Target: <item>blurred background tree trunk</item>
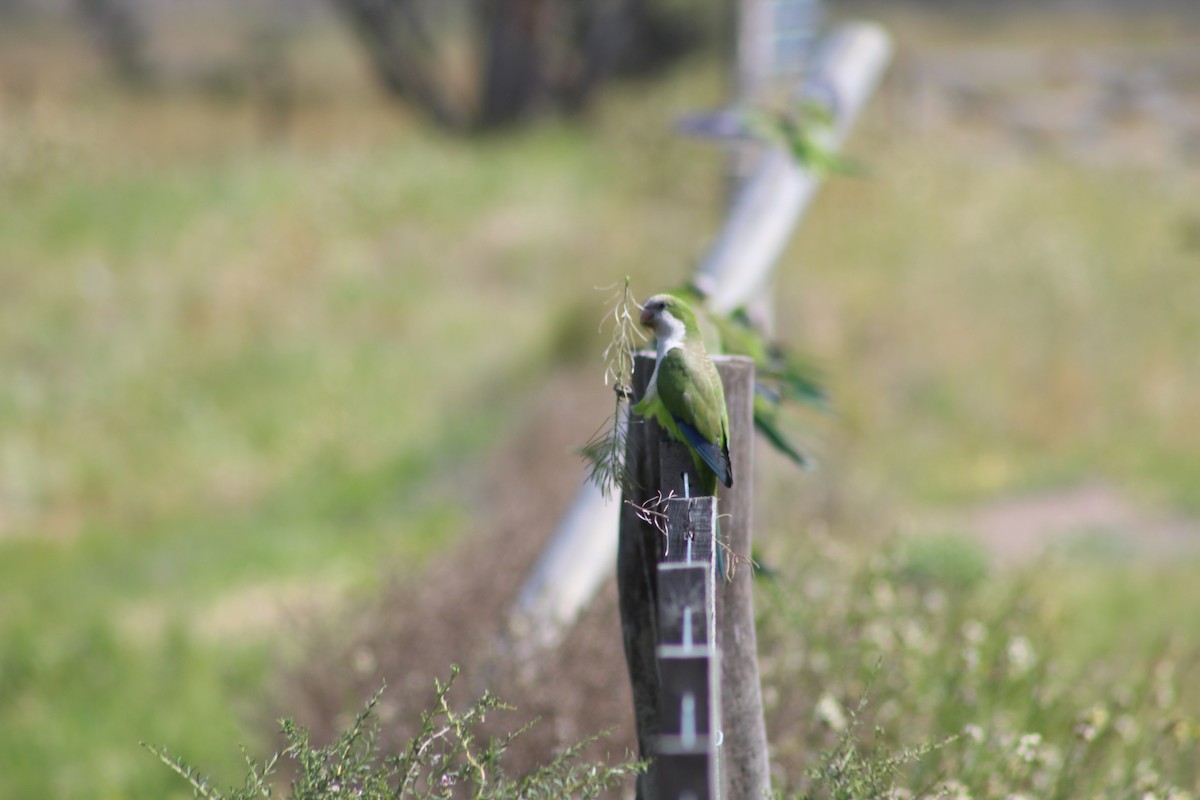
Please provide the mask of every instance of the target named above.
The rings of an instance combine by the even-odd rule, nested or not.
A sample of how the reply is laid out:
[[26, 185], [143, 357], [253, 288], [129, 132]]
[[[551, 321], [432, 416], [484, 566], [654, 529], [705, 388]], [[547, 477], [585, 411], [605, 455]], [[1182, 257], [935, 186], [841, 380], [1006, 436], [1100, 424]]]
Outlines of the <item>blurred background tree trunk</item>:
[[546, 79], [545, 52], [552, 27], [552, 0], [483, 0], [477, 4], [484, 52], [482, 60], [481, 90], [478, 108], [477, 122], [479, 127], [496, 127], [515, 122], [532, 111], [541, 95]]
[[141, 87], [147, 85], [153, 76], [146, 48], [146, 32], [142, 23], [132, 7], [121, 0], [76, 0], [76, 9], [96, 47], [105, 57], [122, 83], [130, 86]]
[[[398, 100], [415, 105], [435, 123], [450, 130], [489, 130], [517, 124], [542, 111], [579, 113], [589, 101], [595, 90], [617, 72], [647, 72], [679, 57], [700, 39], [693, 13], [681, 13], [679, 3], [670, 10], [659, 8], [653, 0], [329, 0], [344, 19], [349, 21], [383, 85]], [[466, 63], [465, 87], [455, 85], [456, 78], [464, 77], [454, 64]], [[683, 12], [695, 12], [700, 9], [684, 4]]]
[[441, 127], [460, 130], [466, 122], [461, 111], [454, 108], [447, 93], [434, 77], [436, 43], [428, 28], [418, 0], [330, 0], [336, 11], [346, 20], [357, 37], [383, 86], [395, 97], [415, 105]]

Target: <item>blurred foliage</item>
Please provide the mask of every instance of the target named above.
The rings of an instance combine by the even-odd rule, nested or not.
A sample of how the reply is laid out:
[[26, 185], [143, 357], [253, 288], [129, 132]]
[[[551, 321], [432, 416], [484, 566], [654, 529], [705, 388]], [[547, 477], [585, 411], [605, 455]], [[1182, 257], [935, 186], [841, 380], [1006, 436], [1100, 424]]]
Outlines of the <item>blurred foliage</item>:
[[907, 541], [900, 547], [898, 556], [899, 574], [906, 581], [918, 585], [950, 587], [957, 589], [970, 589], [980, 584], [988, 573], [987, 554], [980, 545], [962, 534], [945, 536], [917, 536]]
[[[488, 450], [522, 419], [530, 385], [559, 359], [593, 358], [600, 338], [590, 322], [585, 346], [565, 319], [599, 319], [591, 289], [645, 268], [644, 253], [684, 251], [699, 238], [713, 206], [719, 163], [670, 147], [666, 114], [632, 129], [624, 120], [658, 107], [660, 90], [634, 89], [592, 130], [549, 124], [527, 135], [468, 144], [440, 139], [380, 103], [350, 48], [329, 32], [306, 32], [305, 92], [285, 141], [263, 140], [254, 99], [189, 92], [127, 95], [91, 78], [92, 58], [61, 32], [38, 29], [24, 42], [1, 30], [0, 71], [32, 80], [0, 96], [0, 358], [10, 370], [0, 389], [0, 654], [0, 797], [171, 796], [172, 777], [134, 752], [139, 738], [166, 742], [220, 772], [237, 768], [236, 741], [263, 745], [251, 699], [265, 692], [268, 663], [288, 655], [287, 630], [376, 584], [384, 569], [413, 574], [431, 553], [474, 521], [462, 493], [483, 475]], [[675, 93], [689, 103], [719, 89], [715, 69], [705, 66]], [[596, 229], [623, 231], [599, 251], [591, 240]], [[656, 170], [642, 169], [645, 150], [658, 150]], [[27, 71], [53, 54], [53, 69]]]
[[[1200, 767], [1193, 756], [1200, 739], [1200, 693], [1189, 676], [1200, 652], [1200, 637], [1187, 621], [1200, 610], [1200, 598], [1171, 607], [1162, 630], [1146, 630], [1137, 624], [1143, 609], [1129, 608], [1112, 616], [1101, 600], [1109, 591], [1129, 592], [1139, 579], [1128, 572], [1088, 577], [1088, 589], [1065, 602], [1059, 584], [1063, 573], [1080, 577], [1088, 573], [1069, 563], [1046, 563], [996, 582], [964, 582], [954, 574], [914, 576], [908, 546], [885, 545], [865, 562], [855, 550], [817, 535], [800, 538], [779, 579], [764, 586], [759, 638], [770, 742], [786, 796], [821, 797], [1121, 798], [1194, 797], [1200, 789]], [[1195, 562], [1153, 569], [1154, 579], [1164, 586], [1182, 587]], [[1082, 619], [1093, 620], [1104, 635], [1084, 646], [1078, 636], [1063, 635]], [[829, 759], [839, 753], [858, 768], [829, 783]], [[931, 554], [939, 545], [932, 540], [922, 545]]]

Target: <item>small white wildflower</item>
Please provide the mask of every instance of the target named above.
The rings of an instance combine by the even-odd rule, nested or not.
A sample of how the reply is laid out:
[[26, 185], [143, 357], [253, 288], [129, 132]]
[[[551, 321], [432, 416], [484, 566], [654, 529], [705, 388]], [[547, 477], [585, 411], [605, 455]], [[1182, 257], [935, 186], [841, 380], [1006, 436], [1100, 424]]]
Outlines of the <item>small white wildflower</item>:
[[1137, 739], [1140, 732], [1137, 722], [1128, 714], [1123, 714], [1114, 721], [1113, 727], [1125, 742], [1132, 742]]
[[868, 624], [864, 630], [864, 638], [876, 645], [879, 649], [885, 652], [892, 652], [895, 648], [895, 638], [890, 628], [882, 620], [874, 620]]
[[360, 647], [355, 650], [352, 657], [352, 667], [357, 674], [362, 675], [368, 675], [374, 673], [378, 667], [378, 660], [372, 650], [366, 647]]
[[846, 729], [848, 722], [844, 711], [840, 703], [830, 694], [826, 692], [821, 696], [815, 709], [817, 717], [828, 725], [834, 730], [840, 732]]
[[933, 613], [937, 613], [944, 609], [946, 605], [946, 597], [944, 593], [936, 589], [932, 589], [925, 593], [923, 599], [926, 610]]
[[1075, 725], [1075, 733], [1085, 742], [1093, 742], [1105, 728], [1109, 719], [1109, 713], [1104, 706], [1097, 704], [1088, 709]]
[[1029, 671], [1036, 662], [1036, 655], [1030, 642], [1026, 637], [1018, 635], [1010, 639], [1007, 646], [1007, 654], [1008, 660], [1015, 674], [1021, 675]]
[[975, 645], [982, 644], [986, 637], [986, 627], [980, 622], [976, 620], [970, 620], [962, 625], [962, 637], [969, 643]]
[[1197, 729], [1185, 719], [1175, 718], [1166, 725], [1164, 732], [1168, 734], [1174, 739], [1176, 743], [1182, 746], [1188, 746], [1196, 737]]
[[1143, 800], [1148, 796], [1156, 798], [1154, 791], [1160, 786], [1161, 778], [1159, 774], [1148, 760], [1144, 759], [1139, 761], [1135, 768], [1136, 778], [1136, 785], [1138, 789], [1144, 792], [1143, 796]]
[[[1057, 775], [1063, 763], [1063, 755], [1061, 750], [1050, 742], [1044, 742], [1039, 749], [1039, 762], [1044, 767], [1035, 778], [1035, 782], [1040, 781], [1040, 786]], [[1041, 788], [1047, 788], [1044, 784]]]
[[872, 588], [872, 597], [876, 608], [883, 611], [887, 611], [893, 608], [895, 604], [895, 594], [890, 584], [886, 582], [881, 581], [874, 584]]
[[973, 800], [966, 786], [955, 780], [951, 779], [941, 785], [938, 792], [937, 797], [947, 800]]
[[979, 668], [981, 661], [981, 657], [978, 648], [970, 646], [963, 650], [963, 659], [967, 672], [974, 672]]
[[983, 742], [985, 737], [983, 729], [979, 726], [969, 722], [962, 730], [962, 734], [977, 744]]
[[1031, 763], [1037, 760], [1042, 739], [1041, 735], [1037, 733], [1027, 733], [1021, 735], [1017, 743], [1016, 750], [1017, 757], [1023, 761]]
[[905, 620], [899, 632], [904, 644], [910, 649], [915, 651], [922, 652], [926, 650], [930, 640], [918, 622], [911, 618]]

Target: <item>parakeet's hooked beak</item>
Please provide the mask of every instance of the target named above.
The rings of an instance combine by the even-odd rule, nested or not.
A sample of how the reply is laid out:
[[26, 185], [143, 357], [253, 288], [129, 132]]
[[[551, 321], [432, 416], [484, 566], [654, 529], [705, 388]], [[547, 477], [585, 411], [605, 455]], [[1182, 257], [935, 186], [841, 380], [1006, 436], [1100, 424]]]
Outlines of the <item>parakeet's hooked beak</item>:
[[654, 316], [652, 308], [648, 305], [642, 309], [640, 317], [640, 324], [645, 327], [654, 327]]

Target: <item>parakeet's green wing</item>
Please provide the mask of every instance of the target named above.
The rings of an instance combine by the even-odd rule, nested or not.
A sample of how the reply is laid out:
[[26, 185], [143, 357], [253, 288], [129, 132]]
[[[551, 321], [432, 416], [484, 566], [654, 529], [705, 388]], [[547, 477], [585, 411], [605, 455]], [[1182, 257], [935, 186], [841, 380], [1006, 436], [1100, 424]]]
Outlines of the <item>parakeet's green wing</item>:
[[671, 415], [682, 436], [712, 471], [720, 482], [728, 487], [732, 485], [732, 472], [728, 452], [728, 417], [719, 376], [714, 365], [705, 356], [698, 357], [684, 348], [676, 348], [665, 354], [658, 364], [657, 388], [660, 402]]

